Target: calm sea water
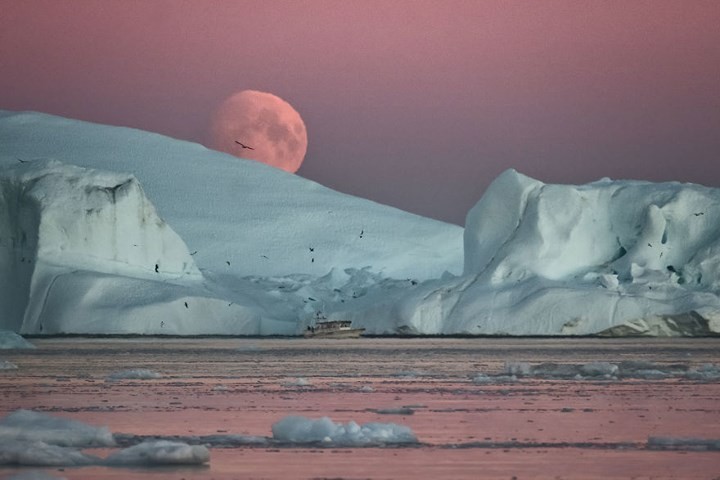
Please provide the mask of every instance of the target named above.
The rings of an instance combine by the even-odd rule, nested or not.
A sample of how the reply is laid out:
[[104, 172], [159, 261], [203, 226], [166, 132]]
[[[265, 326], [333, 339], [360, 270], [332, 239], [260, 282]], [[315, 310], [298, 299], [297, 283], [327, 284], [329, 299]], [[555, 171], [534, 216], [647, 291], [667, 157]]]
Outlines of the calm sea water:
[[[356, 448], [271, 445], [212, 448], [208, 467], [135, 469], [91, 467], [45, 469], [49, 474], [70, 479], [128, 478], [149, 479], [307, 479], [330, 478], [362, 479], [587, 478], [720, 478], [720, 452], [698, 448], [657, 449], [648, 443], [649, 437], [720, 439], [720, 383], [676, 377], [661, 379], [563, 379], [529, 378], [490, 384], [472, 382], [476, 374], [501, 374], [507, 362], [578, 364], [597, 362], [645, 361], [665, 370], [678, 371], [720, 361], [720, 339], [423, 339], [374, 339], [340, 340], [272, 339], [51, 338], [34, 340], [37, 350], [0, 351], [0, 358], [17, 364], [18, 370], [0, 371], [0, 415], [23, 407], [109, 427], [113, 432], [131, 435], [181, 436], [238, 434], [271, 437], [271, 425], [289, 414], [337, 421], [397, 423], [411, 427], [421, 443], [412, 446]], [[106, 382], [109, 373], [132, 368], [152, 369], [164, 375], [161, 379]], [[0, 478], [29, 469], [0, 467]]]

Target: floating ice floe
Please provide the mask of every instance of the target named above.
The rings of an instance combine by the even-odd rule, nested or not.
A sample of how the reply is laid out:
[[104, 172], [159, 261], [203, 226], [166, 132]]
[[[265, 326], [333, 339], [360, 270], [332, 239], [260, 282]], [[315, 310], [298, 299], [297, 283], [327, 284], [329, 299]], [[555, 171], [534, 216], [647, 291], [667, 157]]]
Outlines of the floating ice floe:
[[185, 443], [165, 440], [156, 441], [148, 441], [123, 449], [108, 456], [103, 463], [107, 465], [118, 466], [176, 465], [196, 465], [207, 463], [211, 457], [207, 447], [200, 445], [189, 445]]
[[129, 369], [125, 370], [113, 372], [106, 377], [106, 381], [114, 381], [130, 379], [141, 379], [141, 380], [162, 378], [162, 375], [160, 373], [147, 369]]
[[303, 387], [312, 386], [312, 383], [310, 381], [303, 377], [299, 377], [292, 379], [288, 379], [283, 382], [282, 385], [286, 387]]
[[46, 414], [27, 410], [17, 410], [0, 419], [0, 444], [9, 444], [19, 442], [41, 442], [55, 446], [70, 447], [109, 447], [115, 445], [112, 434], [107, 427], [97, 427], [73, 420], [51, 416]]
[[45, 466], [76, 466], [96, 464], [101, 460], [96, 457], [84, 454], [75, 448], [65, 447], [46, 443], [42, 441], [15, 441], [11, 442], [0, 442], [0, 465]]
[[0, 370], [13, 370], [19, 368], [13, 363], [8, 361], [2, 360], [0, 360]]
[[346, 424], [336, 423], [326, 416], [319, 419], [312, 419], [300, 416], [288, 416], [272, 425], [273, 439], [280, 442], [299, 443], [322, 443], [346, 446], [363, 446], [379, 444], [394, 444], [417, 443], [417, 438], [409, 427], [391, 423], [370, 423], [359, 425], [352, 420]]
[[122, 466], [155, 465], [185, 465], [206, 463], [209, 459], [209, 452], [205, 446], [188, 444], [183, 442], [164, 440], [156, 440], [146, 441], [112, 453], [105, 459], [83, 453], [79, 448], [115, 447], [116, 443], [114, 437], [106, 427], [97, 427], [77, 421], [65, 419], [27, 410], [18, 410], [8, 415], [0, 420], [0, 465], [45, 466], [72, 466], [95, 465]]

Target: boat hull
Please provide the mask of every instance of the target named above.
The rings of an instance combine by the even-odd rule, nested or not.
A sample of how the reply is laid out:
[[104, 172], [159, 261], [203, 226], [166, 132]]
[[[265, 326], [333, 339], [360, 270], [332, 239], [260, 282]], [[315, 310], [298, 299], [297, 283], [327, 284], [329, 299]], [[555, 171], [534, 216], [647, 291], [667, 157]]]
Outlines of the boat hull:
[[361, 328], [356, 329], [351, 329], [337, 330], [327, 331], [305, 332], [304, 337], [309, 338], [328, 338], [337, 339], [354, 338], [358, 338], [364, 333], [365, 329]]

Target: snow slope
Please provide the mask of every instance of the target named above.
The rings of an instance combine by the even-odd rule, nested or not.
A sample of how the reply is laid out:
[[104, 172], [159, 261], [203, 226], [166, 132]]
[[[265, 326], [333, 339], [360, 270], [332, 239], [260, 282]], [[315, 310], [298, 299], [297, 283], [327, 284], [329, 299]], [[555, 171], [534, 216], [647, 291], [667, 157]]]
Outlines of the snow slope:
[[314, 290], [343, 296], [342, 286], [354, 277], [366, 278], [369, 271], [376, 277], [431, 278], [448, 269], [460, 273], [462, 261], [462, 229], [326, 189], [312, 182], [251, 161], [243, 161], [197, 145], [131, 129], [97, 125], [40, 114], [0, 112], [0, 311], [0, 328], [26, 333], [244, 334], [295, 334], [298, 318], [312, 315], [325, 305]]
[[467, 217], [465, 236], [465, 264], [463, 276], [425, 282], [412, 289], [393, 294], [380, 291], [368, 294], [352, 311], [338, 307], [331, 317], [351, 317], [374, 333], [396, 332], [445, 334], [452, 333], [527, 335], [606, 333], [610, 335], [643, 334], [666, 335], [720, 333], [720, 190], [690, 184], [603, 180], [583, 186], [546, 185], [509, 169], [495, 180]]
[[462, 228], [414, 215], [366, 200], [336, 192], [311, 181], [253, 161], [247, 161], [191, 143], [133, 129], [94, 124], [39, 113], [0, 111], [0, 167], [19, 164], [18, 160], [54, 159], [66, 164], [114, 172], [131, 173], [137, 178], [162, 219], [168, 223], [186, 243], [199, 269], [230, 276], [307, 274], [323, 275], [333, 268], [362, 268], [368, 266], [388, 277], [434, 278], [448, 270], [456, 274], [462, 271]]

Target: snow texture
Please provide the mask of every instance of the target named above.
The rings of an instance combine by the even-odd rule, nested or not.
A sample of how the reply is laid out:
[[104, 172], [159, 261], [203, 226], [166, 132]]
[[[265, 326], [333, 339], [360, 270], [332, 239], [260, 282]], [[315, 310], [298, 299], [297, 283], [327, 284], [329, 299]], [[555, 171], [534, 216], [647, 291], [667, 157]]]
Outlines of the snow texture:
[[601, 180], [587, 185], [548, 185], [509, 169], [498, 177], [468, 214], [464, 229], [329, 190], [315, 183], [256, 162], [246, 161], [194, 144], [136, 130], [92, 124], [42, 114], [0, 112], [0, 312], [0, 328], [20, 333], [297, 335], [320, 318], [350, 320], [369, 334], [434, 334], [664, 336], [720, 334], [720, 190], [691, 184]]
[[[45, 444], [63, 447], [108, 447], [116, 445], [112, 435], [107, 427], [97, 427], [77, 421], [51, 416], [43, 413], [26, 410], [17, 410], [0, 419], [0, 444], [7, 445], [22, 443], [29, 444], [40, 441], [39, 451], [43, 451]], [[48, 453], [52, 456], [53, 452]]]
[[0, 308], [4, 313], [0, 327], [23, 333], [148, 334], [188, 335], [199, 334], [261, 335], [298, 333], [298, 319], [311, 316], [329, 304], [360, 296], [379, 280], [396, 278], [415, 283], [462, 269], [462, 228], [329, 190], [313, 182], [253, 161], [247, 161], [194, 144], [132, 129], [98, 125], [35, 113], [0, 112]]
[[300, 416], [288, 416], [272, 425], [273, 438], [277, 441], [292, 443], [322, 443], [346, 446], [363, 446], [381, 444], [417, 443], [417, 439], [409, 427], [390, 423], [369, 423], [361, 425], [351, 421], [346, 424], [336, 423], [326, 416], [319, 419], [312, 419]]
[[668, 336], [685, 335], [708, 335], [720, 331], [720, 190], [691, 184], [604, 180], [585, 185], [548, 185], [510, 170], [497, 178], [467, 215], [464, 242], [464, 275], [423, 282], [411, 290], [370, 292], [353, 309], [339, 308], [328, 316], [355, 320], [371, 334], [432, 334], [583, 335], [600, 333], [609, 336], [640, 335]]

